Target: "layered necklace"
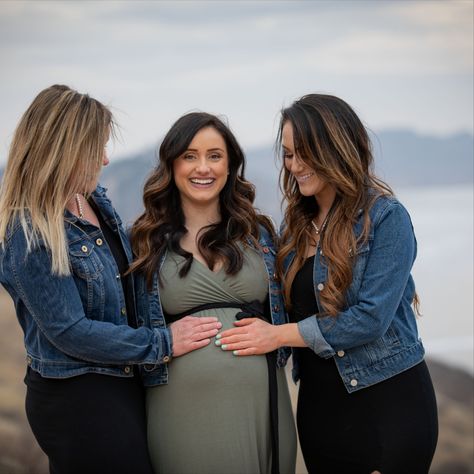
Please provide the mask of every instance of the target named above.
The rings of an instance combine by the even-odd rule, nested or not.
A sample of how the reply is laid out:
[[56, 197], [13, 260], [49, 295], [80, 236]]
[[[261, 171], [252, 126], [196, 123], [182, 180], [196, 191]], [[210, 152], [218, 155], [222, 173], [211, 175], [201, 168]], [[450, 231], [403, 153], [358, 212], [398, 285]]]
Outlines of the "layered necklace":
[[317, 236], [319, 236], [324, 230], [327, 224], [330, 213], [329, 211], [320, 227], [318, 227], [313, 218], [311, 221], [311, 223], [314, 229]]

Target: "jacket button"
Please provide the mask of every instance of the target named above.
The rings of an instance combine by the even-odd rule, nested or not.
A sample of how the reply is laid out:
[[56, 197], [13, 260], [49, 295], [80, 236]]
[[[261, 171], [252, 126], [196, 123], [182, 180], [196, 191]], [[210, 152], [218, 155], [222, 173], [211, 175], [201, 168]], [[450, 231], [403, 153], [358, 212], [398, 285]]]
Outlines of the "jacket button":
[[131, 372], [131, 368], [129, 366], [125, 366], [127, 367], [124, 367], [124, 371], [127, 375], [128, 374]]
[[166, 363], [168, 363], [170, 361], [170, 357], [168, 356], [164, 356], [163, 358], [163, 362]]
[[125, 316], [126, 314], [126, 309], [127, 308], [123, 307], [121, 309], [121, 314]]
[[279, 279], [277, 274], [275, 273], [273, 273], [273, 279], [274, 281], [278, 281]]
[[120, 278], [120, 274], [117, 274], [116, 277], [117, 280], [121, 279]]
[[262, 248], [262, 250], [265, 254], [269, 253], [269, 248], [265, 246], [265, 247]]
[[273, 308], [274, 311], [277, 312], [281, 309], [280, 308], [279, 305], [274, 305]]
[[81, 249], [85, 254], [88, 250], [87, 246], [83, 245], [81, 248]]
[[356, 387], [358, 385], [358, 381], [356, 379], [352, 379], [350, 382], [350, 384], [352, 387]]
[[101, 238], [97, 238], [96, 243], [99, 247], [100, 246], [103, 244], [103, 240]]
[[337, 354], [339, 357], [343, 357], [345, 354], [346, 353], [342, 350], [341, 350], [337, 352]]
[[320, 292], [321, 291], [324, 289], [324, 285], [323, 283], [319, 283], [317, 286], [317, 288]]

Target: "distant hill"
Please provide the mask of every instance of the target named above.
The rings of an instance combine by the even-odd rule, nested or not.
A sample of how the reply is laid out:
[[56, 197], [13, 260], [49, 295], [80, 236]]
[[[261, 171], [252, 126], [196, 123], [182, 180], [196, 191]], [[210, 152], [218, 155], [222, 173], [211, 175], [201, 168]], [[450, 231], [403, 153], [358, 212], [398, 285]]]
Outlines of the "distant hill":
[[[421, 135], [409, 130], [385, 130], [375, 134], [371, 134], [374, 150], [377, 174], [397, 190], [404, 187], [462, 184], [473, 183], [473, 136], [465, 132], [446, 137]], [[102, 172], [101, 183], [109, 189], [109, 195], [125, 222], [132, 222], [142, 209], [142, 189], [146, 178], [156, 164], [156, 148], [150, 148], [120, 160], [114, 161]], [[246, 149], [247, 162], [246, 177], [255, 184], [257, 189], [257, 205], [263, 212], [273, 215], [278, 222], [280, 218], [280, 197], [277, 185], [280, 162], [276, 158], [271, 143], [267, 146]]]
[[[473, 166], [474, 142], [472, 134], [462, 133], [444, 138], [417, 134], [408, 130], [386, 130], [372, 135], [377, 174], [397, 190], [404, 187], [462, 184], [473, 183]], [[131, 222], [142, 210], [141, 191], [146, 178], [156, 163], [156, 149], [149, 149], [119, 161], [114, 162], [104, 169], [101, 180], [102, 184], [109, 188], [109, 195], [126, 222]], [[273, 145], [245, 150], [247, 159], [246, 176], [257, 188], [257, 206], [264, 212], [270, 214], [278, 221], [280, 217], [280, 196], [277, 186], [280, 162], [275, 156]]]

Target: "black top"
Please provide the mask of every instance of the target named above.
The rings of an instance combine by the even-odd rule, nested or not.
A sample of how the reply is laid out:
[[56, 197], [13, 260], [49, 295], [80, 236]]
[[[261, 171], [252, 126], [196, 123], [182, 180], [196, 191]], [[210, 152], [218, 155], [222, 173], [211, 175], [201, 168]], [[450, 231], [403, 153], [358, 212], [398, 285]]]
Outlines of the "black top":
[[[315, 295], [313, 276], [313, 269], [315, 256], [311, 256], [306, 259], [303, 266], [297, 273], [293, 282], [291, 290], [291, 296], [292, 308], [289, 315], [290, 322], [298, 322], [318, 313], [318, 306]], [[307, 347], [298, 348], [293, 349], [294, 356], [299, 368], [300, 376], [301, 380], [305, 380], [306, 385], [318, 385], [326, 380], [333, 380], [339, 377], [336, 366], [332, 359], [324, 359], [320, 357], [311, 349]]]
[[117, 265], [121, 279], [121, 282], [124, 294], [129, 327], [137, 328], [137, 324], [134, 301], [133, 281], [131, 274], [125, 275], [123, 274], [128, 270], [129, 266], [128, 260], [125, 252], [123, 248], [119, 233], [112, 230], [107, 224], [101, 214], [99, 209], [91, 199], [89, 201], [97, 216], [104, 238], [107, 243]]
[[306, 258], [304, 265], [296, 274], [291, 289], [291, 295], [292, 309], [289, 314], [290, 322], [298, 322], [318, 312], [318, 307], [314, 291], [313, 276], [314, 256]]

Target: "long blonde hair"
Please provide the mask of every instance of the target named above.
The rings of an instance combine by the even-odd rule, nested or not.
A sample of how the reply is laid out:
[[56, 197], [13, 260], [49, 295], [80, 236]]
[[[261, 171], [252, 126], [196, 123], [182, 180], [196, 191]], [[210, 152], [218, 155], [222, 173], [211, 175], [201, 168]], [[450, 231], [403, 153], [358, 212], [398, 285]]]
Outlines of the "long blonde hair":
[[22, 117], [16, 129], [10, 148], [8, 160], [0, 191], [0, 243], [3, 247], [7, 238], [8, 227], [11, 223], [19, 221], [26, 238], [29, 252], [41, 240], [47, 249], [51, 251], [51, 271], [59, 275], [68, 275], [70, 271], [64, 223], [64, 211], [69, 200], [77, 193], [86, 193], [90, 184], [96, 177], [101, 167], [106, 144], [114, 126], [112, 114], [107, 107], [85, 94], [81, 94], [63, 85], [54, 85], [45, 89], [38, 94]]

